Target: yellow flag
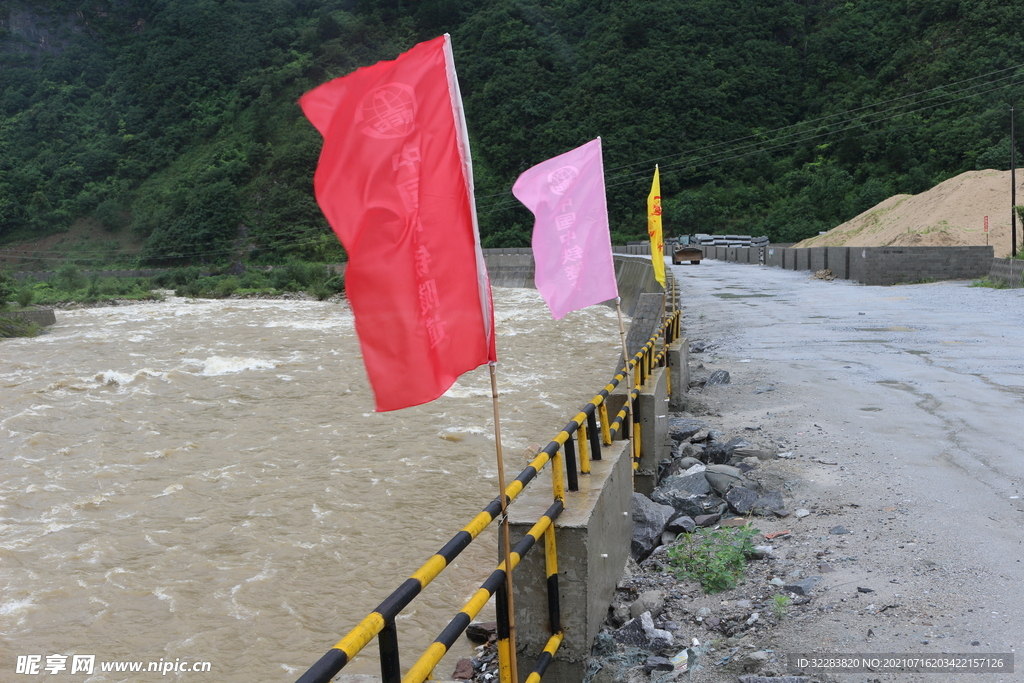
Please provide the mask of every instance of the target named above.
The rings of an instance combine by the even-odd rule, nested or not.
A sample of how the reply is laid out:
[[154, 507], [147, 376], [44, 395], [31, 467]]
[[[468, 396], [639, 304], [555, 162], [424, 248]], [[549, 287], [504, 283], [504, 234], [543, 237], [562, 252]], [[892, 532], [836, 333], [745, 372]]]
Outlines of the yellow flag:
[[664, 289], [665, 283], [664, 249], [662, 227], [662, 211], [659, 172], [657, 164], [656, 166], [651, 191], [647, 200], [648, 216], [648, 231], [650, 238], [652, 263], [656, 279]]

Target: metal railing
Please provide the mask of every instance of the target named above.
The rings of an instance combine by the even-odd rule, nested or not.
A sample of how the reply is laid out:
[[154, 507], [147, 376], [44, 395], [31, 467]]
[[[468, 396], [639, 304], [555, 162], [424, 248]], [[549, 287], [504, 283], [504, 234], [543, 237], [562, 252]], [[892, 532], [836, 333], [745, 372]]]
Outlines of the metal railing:
[[[539, 683], [563, 640], [559, 605], [557, 552], [554, 522], [564, 509], [566, 480], [570, 491], [578, 491], [578, 473], [590, 473], [590, 460], [601, 460], [601, 445], [612, 445], [613, 435], [627, 435], [640, 388], [657, 365], [665, 364], [668, 345], [680, 335], [680, 313], [676, 310], [666, 316], [661, 326], [623, 368], [534, 458], [530, 463], [505, 489], [506, 505], [512, 502], [550, 461], [554, 502], [512, 550], [509, 569], [502, 561], [403, 677], [401, 671], [396, 620], [401, 611], [469, 545], [501, 512], [501, 501], [496, 497], [448, 542], [300, 677], [296, 683], [328, 683], [374, 638], [378, 639], [381, 674], [384, 683], [422, 683], [492, 596], [497, 594], [496, 607], [500, 683], [511, 683], [510, 658], [510, 621], [506, 606], [505, 572], [513, 570], [540, 539], [544, 539], [550, 637], [527, 682]], [[606, 400], [630, 372], [634, 373], [634, 386], [613, 423], [609, 423]], [[639, 431], [634, 428], [633, 467], [637, 467], [639, 455]], [[654, 352], [661, 340], [661, 350]]]

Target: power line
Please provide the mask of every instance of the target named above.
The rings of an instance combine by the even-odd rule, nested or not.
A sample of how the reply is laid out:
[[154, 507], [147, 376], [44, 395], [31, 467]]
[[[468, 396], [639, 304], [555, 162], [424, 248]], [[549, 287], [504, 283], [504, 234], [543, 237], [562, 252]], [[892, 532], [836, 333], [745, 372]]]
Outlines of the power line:
[[[1022, 81], [1013, 81], [1019, 74], [1013, 73], [982, 83], [973, 83], [981, 79], [1020, 69], [1024, 64], [1018, 64], [925, 90], [761, 132], [675, 154], [638, 161], [606, 169], [610, 172], [644, 165], [642, 170], [612, 176], [606, 188], [619, 187], [649, 176], [649, 166], [661, 163], [663, 172], [699, 164], [714, 165], [767, 153], [889, 121], [943, 105], [950, 105], [971, 98], [1019, 85]], [[46, 261], [117, 260], [136, 258], [146, 252], [145, 248], [116, 254], [100, 251], [70, 253], [53, 250], [32, 250], [33, 254], [59, 254], [55, 256], [28, 256], [0, 247], [0, 258]], [[271, 241], [258, 244], [258, 249], [271, 249], [283, 246], [308, 247], [326, 232], [310, 235], [307, 229], [278, 233]], [[478, 210], [478, 215], [486, 215], [520, 205], [509, 191], [476, 197], [479, 200], [506, 196], [510, 199], [494, 201]], [[152, 255], [147, 259], [192, 258], [222, 255], [238, 252], [237, 247], [172, 254]], [[666, 164], [664, 162], [695, 153], [709, 152], [723, 147], [727, 149]], [[830, 129], [821, 132], [821, 125], [814, 130], [805, 130], [811, 125], [845, 117], [824, 125]], [[856, 113], [898, 102], [903, 103], [889, 108], [862, 114]], [[902, 127], [896, 130], [916, 129], [930, 124]], [[793, 130], [770, 140], [766, 137]], [[970, 83], [970, 85], [952, 91], [948, 89]], [[304, 237], [293, 243], [290, 236]], [[934, 101], [931, 105], [906, 108]], [[988, 87], [1008, 80], [1012, 81], [995, 87]], [[883, 134], [891, 131], [877, 131], [869, 135]], [[734, 147], [755, 138], [760, 140]], [[967, 93], [952, 100], [947, 97]], [[920, 100], [922, 95], [932, 95]]]
[[[662, 166], [662, 171], [688, 166], [703, 162], [707, 165], [722, 163], [788, 147], [872, 125], [877, 125], [897, 118], [943, 105], [953, 104], [974, 97], [1020, 84], [1020, 80], [991, 88], [986, 86], [1016, 78], [1019, 74], [1011, 74], [985, 83], [976, 84], [951, 92], [943, 93], [871, 114], [851, 117], [831, 124], [842, 126], [860, 120], [858, 124], [824, 132], [810, 131], [794, 132], [775, 139], [745, 145]], [[839, 116], [836, 114], [783, 127], [764, 133], [746, 136], [722, 143], [717, 143], [679, 154], [645, 160], [617, 167], [621, 169], [643, 164], [648, 167], [665, 160], [729, 145], [740, 142]], [[614, 176], [606, 187], [617, 187], [641, 177], [646, 178], [650, 173], [649, 167], [639, 171]], [[518, 200], [510, 199], [492, 203], [477, 212], [484, 215], [519, 205]], [[947, 98], [933, 104], [906, 111], [907, 107], [966, 92], [969, 94], [952, 99]], [[886, 101], [893, 102], [950, 87], [946, 85], [926, 91]], [[984, 75], [988, 76], [1019, 68], [1024, 65], [1016, 65]], [[843, 113], [857, 112], [877, 105], [856, 108]], [[788, 139], [795, 138], [783, 143], [768, 147], [762, 146]], [[753, 152], [742, 154], [737, 152], [755, 147]], [[970, 82], [979, 78], [965, 79], [954, 84]], [[884, 114], [892, 114], [883, 118], [868, 118]], [[968, 92], [979, 88], [988, 88], [975, 92]], [[509, 196], [507, 192], [494, 196]]]

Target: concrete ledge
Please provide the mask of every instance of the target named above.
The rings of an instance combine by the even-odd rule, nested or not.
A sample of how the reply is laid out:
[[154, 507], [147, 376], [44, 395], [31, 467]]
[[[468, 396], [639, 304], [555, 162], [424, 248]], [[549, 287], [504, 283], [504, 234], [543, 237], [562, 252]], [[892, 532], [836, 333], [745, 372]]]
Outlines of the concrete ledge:
[[[585, 661], [608, 608], [628, 557], [631, 534], [632, 475], [629, 442], [620, 441], [602, 449], [602, 460], [592, 462], [592, 474], [580, 476], [580, 492], [566, 494], [565, 510], [555, 523], [558, 552], [560, 610], [565, 639], [544, 677], [545, 683], [579, 683], [585, 676]], [[539, 542], [527, 555], [513, 573], [518, 652], [523, 658], [519, 667], [520, 681], [526, 680], [550, 635], [547, 601], [544, 544]], [[546, 468], [510, 507], [511, 541], [518, 541], [552, 503], [550, 472]]]
[[640, 431], [640, 459], [639, 468], [634, 474], [634, 491], [650, 496], [656, 485], [658, 465], [662, 460], [671, 456], [671, 445], [667, 437], [668, 417], [667, 372], [665, 368], [655, 368], [642, 387], [638, 397], [637, 418], [637, 427]]
[[32, 309], [15, 311], [0, 311], [0, 317], [4, 317], [11, 318], [33, 323], [45, 327], [56, 323], [56, 317], [53, 309], [45, 308], [36, 308]]
[[[650, 256], [635, 256], [620, 254], [613, 254], [616, 276], [623, 314], [633, 317], [643, 294], [654, 293], [661, 294], [664, 290], [655, 278]], [[670, 271], [666, 267], [666, 274]]]

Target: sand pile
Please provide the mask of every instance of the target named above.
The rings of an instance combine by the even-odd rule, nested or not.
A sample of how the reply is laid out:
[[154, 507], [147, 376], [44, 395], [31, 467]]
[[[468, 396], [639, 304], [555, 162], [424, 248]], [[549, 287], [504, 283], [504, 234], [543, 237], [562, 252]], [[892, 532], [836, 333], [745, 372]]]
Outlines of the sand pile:
[[[963, 173], [917, 195], [896, 195], [826, 233], [800, 242], [795, 247], [848, 246], [945, 246], [994, 245], [995, 257], [1008, 257], [1011, 246], [1011, 184], [1009, 171], [983, 170]], [[1024, 170], [1018, 170], [1017, 202], [1024, 205]], [[1024, 243], [1024, 226], [1017, 220], [1017, 246], [1019, 250]], [[984, 217], [989, 217], [989, 234], [984, 233]]]

